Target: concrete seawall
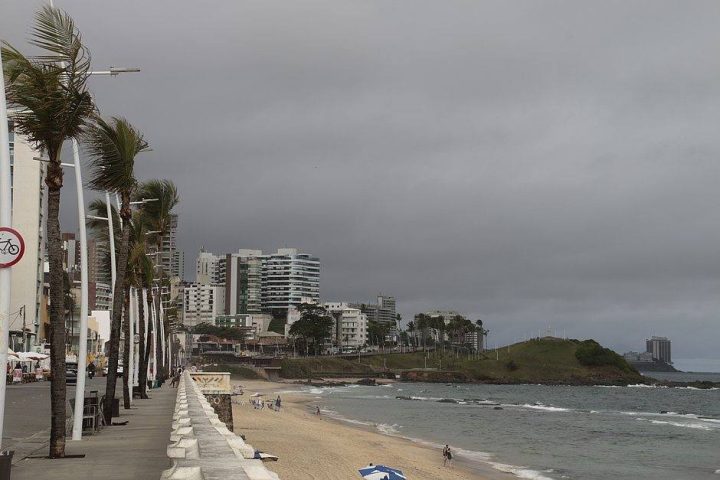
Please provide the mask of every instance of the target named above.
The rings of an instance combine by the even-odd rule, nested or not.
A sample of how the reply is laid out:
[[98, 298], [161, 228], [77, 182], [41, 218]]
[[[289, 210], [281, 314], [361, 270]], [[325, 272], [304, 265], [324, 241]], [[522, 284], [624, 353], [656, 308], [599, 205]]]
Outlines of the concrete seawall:
[[161, 479], [186, 480], [207, 480], [216, 479], [239, 480], [279, 480], [278, 476], [266, 468], [262, 461], [255, 458], [255, 449], [230, 430], [227, 425], [228, 417], [222, 419], [206, 396], [210, 397], [222, 413], [227, 409], [229, 413], [229, 421], [232, 422], [232, 410], [230, 402], [229, 375], [216, 375], [212, 379], [208, 376], [194, 374], [199, 381], [194, 381], [190, 373], [185, 371], [179, 384], [170, 437], [171, 444], [167, 448], [167, 454], [174, 466], [163, 472]]

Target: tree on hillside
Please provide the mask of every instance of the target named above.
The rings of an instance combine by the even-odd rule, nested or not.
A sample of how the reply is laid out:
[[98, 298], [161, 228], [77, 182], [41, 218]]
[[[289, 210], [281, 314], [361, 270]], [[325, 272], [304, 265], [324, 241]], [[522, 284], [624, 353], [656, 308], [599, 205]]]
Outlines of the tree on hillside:
[[51, 367], [52, 371], [49, 458], [65, 457], [66, 415], [65, 355], [65, 328], [63, 284], [63, 249], [59, 219], [61, 190], [63, 185], [63, 172], [61, 162], [61, 151], [65, 141], [78, 138], [96, 109], [86, 85], [90, 67], [90, 55], [72, 18], [58, 9], [46, 6], [35, 15], [35, 26], [31, 35], [30, 45], [41, 50], [37, 56], [27, 57], [8, 44], [2, 47], [3, 69], [7, 81], [6, 95], [9, 106], [17, 108], [12, 117], [15, 131], [25, 136], [33, 146], [42, 151], [48, 160], [45, 181], [48, 191], [47, 216], [47, 249], [49, 264], [50, 304], [49, 311], [50, 323], [53, 334], [51, 338]]
[[323, 306], [315, 304], [303, 303], [297, 307], [301, 315], [300, 319], [292, 324], [289, 331], [290, 335], [302, 337], [306, 344], [306, 354], [309, 354], [308, 340], [312, 340], [316, 356], [325, 339], [331, 335], [334, 320]]
[[413, 346], [416, 346], [416, 341], [414, 333], [416, 329], [415, 323], [414, 321], [410, 321], [407, 326], [407, 330], [409, 333], [409, 337], [412, 342], [413, 342]]
[[415, 314], [415, 325], [420, 334], [423, 350], [426, 349], [428, 332], [431, 325], [430, 317], [423, 313]]
[[390, 329], [388, 325], [374, 321], [375, 320], [369, 320], [367, 330], [370, 343], [372, 344], [380, 346], [384, 348], [386, 338], [388, 334]]
[[483, 320], [479, 319], [475, 323], [476, 327], [476, 331], [479, 337], [479, 345], [478, 349], [481, 351], [485, 351], [485, 343], [486, 337], [489, 331], [483, 328]]
[[448, 327], [453, 343], [454, 348], [463, 347], [465, 346], [465, 338], [466, 334], [476, 330], [472, 322], [461, 315], [455, 315], [450, 321]]

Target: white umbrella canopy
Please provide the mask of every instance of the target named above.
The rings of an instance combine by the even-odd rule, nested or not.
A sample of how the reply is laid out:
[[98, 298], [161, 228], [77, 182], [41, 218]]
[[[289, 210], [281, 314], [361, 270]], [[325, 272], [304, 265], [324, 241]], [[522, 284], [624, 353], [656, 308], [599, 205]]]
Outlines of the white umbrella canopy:
[[21, 359], [15, 355], [13, 354], [9, 355], [8, 356], [8, 361], [21, 361]]
[[30, 360], [43, 360], [49, 357], [48, 356], [48, 355], [42, 353], [32, 352], [19, 352], [15, 355], [23, 359]]

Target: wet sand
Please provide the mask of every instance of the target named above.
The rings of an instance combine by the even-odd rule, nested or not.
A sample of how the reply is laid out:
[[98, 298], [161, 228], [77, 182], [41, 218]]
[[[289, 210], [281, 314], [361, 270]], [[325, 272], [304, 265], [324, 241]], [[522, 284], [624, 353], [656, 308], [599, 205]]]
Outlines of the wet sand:
[[[246, 403], [233, 408], [235, 432], [244, 434], [248, 443], [261, 451], [277, 455], [279, 460], [266, 465], [283, 479], [289, 480], [332, 479], [344, 480], [359, 478], [358, 469], [370, 463], [383, 464], [401, 469], [409, 479], [438, 480], [489, 480], [517, 478], [486, 467], [464, 464], [454, 461], [451, 466], [444, 467], [440, 450], [421, 445], [402, 438], [390, 436], [350, 425], [323, 415], [315, 415], [316, 400], [312, 396], [295, 393], [281, 393], [290, 390], [299, 390], [299, 385], [247, 380], [236, 382], [244, 386], [245, 394], [234, 399]], [[282, 412], [277, 412], [270, 409], [255, 410], [249, 402], [255, 392], [263, 394], [265, 399], [275, 399], [279, 393], [282, 400]]]

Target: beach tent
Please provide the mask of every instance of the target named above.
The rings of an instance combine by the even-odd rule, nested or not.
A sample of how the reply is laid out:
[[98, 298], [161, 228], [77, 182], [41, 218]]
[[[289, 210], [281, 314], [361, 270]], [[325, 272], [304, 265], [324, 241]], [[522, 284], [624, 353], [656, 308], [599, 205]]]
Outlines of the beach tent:
[[402, 471], [382, 465], [370, 465], [359, 470], [360, 475], [366, 480], [406, 480], [406, 478], [402, 472]]

